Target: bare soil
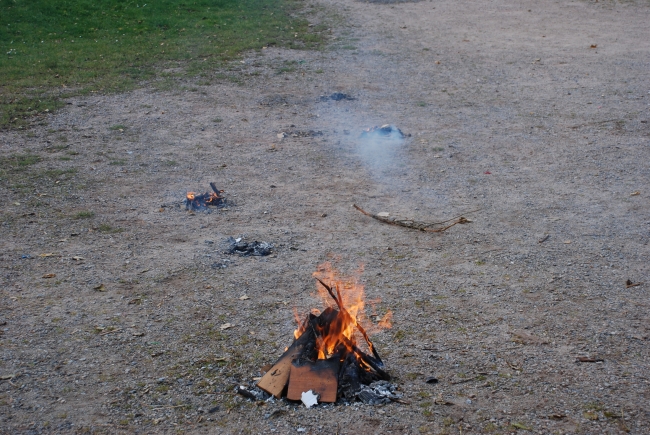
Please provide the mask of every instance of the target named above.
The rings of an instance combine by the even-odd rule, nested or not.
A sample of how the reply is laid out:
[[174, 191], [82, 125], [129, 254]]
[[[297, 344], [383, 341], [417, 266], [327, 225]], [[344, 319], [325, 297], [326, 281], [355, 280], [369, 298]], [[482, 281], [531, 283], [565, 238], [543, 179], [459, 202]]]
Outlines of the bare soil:
[[[341, 18], [330, 49], [317, 52], [265, 49], [231, 65], [238, 83], [186, 76], [174, 90], [162, 91], [153, 86], [123, 95], [71, 98], [67, 107], [26, 132], [0, 132], [0, 155], [3, 159], [0, 255], [0, 432], [7, 433], [374, 433], [650, 433], [649, 372], [650, 106], [650, 6], [647, 2], [523, 1], [390, 3], [320, 0], [312, 6]], [[372, 337], [408, 404], [305, 407], [280, 400], [258, 405], [232, 392], [235, 385], [251, 385], [264, 364], [272, 363], [292, 341], [294, 306], [300, 314], [320, 305], [311, 274], [327, 260], [348, 274], [359, 273], [377, 316], [393, 310], [393, 328]], [[369, 211], [435, 222], [462, 215], [474, 221], [436, 235], [387, 225], [356, 212], [353, 202]], [[224, 190], [232, 205], [214, 213], [188, 213], [181, 204], [187, 191], [207, 191], [212, 180]], [[223, 254], [223, 240], [239, 236], [275, 244], [273, 256], [245, 258]], [[391, 122], [410, 136], [401, 144], [368, 145], [359, 138], [363, 128]], [[11, 155], [40, 155], [36, 164], [19, 167]], [[335, 92], [347, 93], [355, 100], [320, 99]], [[577, 362], [582, 356], [598, 362]]]

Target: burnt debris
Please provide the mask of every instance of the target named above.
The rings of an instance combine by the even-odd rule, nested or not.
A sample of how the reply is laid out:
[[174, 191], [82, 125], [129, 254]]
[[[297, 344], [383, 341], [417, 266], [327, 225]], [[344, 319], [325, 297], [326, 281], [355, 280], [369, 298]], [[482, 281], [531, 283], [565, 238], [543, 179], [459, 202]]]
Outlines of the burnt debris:
[[290, 137], [297, 138], [314, 137], [323, 136], [323, 132], [316, 130], [291, 130], [287, 131], [284, 131], [278, 134], [278, 138]]
[[228, 254], [236, 254], [240, 256], [266, 256], [271, 254], [273, 246], [271, 243], [254, 241], [252, 242], [246, 242], [241, 237], [236, 239], [230, 236], [227, 240], [228, 247], [225, 252]]
[[351, 101], [356, 99], [350, 95], [343, 93], [337, 92], [328, 96], [324, 95], [320, 95], [320, 100], [321, 102], [325, 102], [329, 100], [337, 101], [346, 100]]
[[376, 381], [367, 386], [364, 385], [356, 395], [359, 400], [366, 404], [373, 405], [387, 404], [393, 401], [400, 401], [402, 395], [396, 392], [397, 386], [387, 381]]

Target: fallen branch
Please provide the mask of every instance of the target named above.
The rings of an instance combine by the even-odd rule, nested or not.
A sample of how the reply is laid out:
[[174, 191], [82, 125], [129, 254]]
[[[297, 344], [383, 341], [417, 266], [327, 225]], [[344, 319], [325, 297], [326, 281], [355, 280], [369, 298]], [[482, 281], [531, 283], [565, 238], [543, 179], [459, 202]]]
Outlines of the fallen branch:
[[[421, 231], [438, 233], [446, 230], [457, 224], [464, 224], [472, 222], [461, 215], [444, 221], [432, 223], [421, 222], [407, 219], [398, 219], [390, 217], [385, 217], [370, 213], [353, 203], [353, 207], [363, 214], [381, 222], [392, 225], [400, 226]], [[452, 222], [452, 223], [441, 228], [435, 229], [431, 228], [431, 227], [448, 223], [448, 222]], [[469, 213], [473, 213], [479, 209], [468, 212]]]

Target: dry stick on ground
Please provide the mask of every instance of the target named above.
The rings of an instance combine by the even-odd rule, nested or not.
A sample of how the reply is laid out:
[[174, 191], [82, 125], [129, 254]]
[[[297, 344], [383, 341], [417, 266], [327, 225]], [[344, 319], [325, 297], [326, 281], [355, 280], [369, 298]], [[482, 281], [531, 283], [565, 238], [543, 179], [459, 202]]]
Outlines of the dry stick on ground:
[[[384, 223], [428, 232], [442, 232], [457, 224], [463, 224], [471, 222], [471, 221], [462, 216], [459, 216], [445, 221], [433, 223], [420, 222], [406, 219], [397, 219], [388, 217], [384, 217], [367, 212], [355, 204], [352, 206], [363, 214]], [[430, 228], [430, 227], [447, 223], [453, 221], [454, 222], [442, 228], [434, 229]], [[472, 213], [478, 211], [478, 209], [467, 213]]]

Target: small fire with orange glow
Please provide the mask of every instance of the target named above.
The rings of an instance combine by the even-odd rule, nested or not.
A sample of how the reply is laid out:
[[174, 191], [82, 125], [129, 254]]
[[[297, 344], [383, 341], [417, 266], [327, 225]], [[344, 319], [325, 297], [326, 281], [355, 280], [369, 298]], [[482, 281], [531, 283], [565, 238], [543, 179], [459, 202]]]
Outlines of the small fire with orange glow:
[[313, 275], [317, 282], [317, 289], [325, 307], [322, 311], [313, 308], [303, 319], [294, 311], [298, 327], [294, 332], [294, 342], [257, 384], [259, 388], [277, 397], [284, 395], [290, 400], [301, 400], [301, 395], [309, 391], [319, 396], [318, 402], [334, 402], [341, 398], [345, 400], [361, 400], [367, 403], [383, 403], [399, 400], [397, 396], [385, 389], [396, 387], [388, 382], [391, 378], [384, 368], [384, 364], [370, 338], [372, 334], [391, 327], [392, 312], [388, 311], [383, 317], [373, 315], [377, 322], [373, 324], [366, 315], [366, 302], [373, 304], [380, 301], [366, 301], [363, 287], [357, 277], [343, 277], [328, 262], [319, 267]]
[[214, 192], [207, 192], [203, 194], [198, 194], [194, 192], [187, 192], [185, 203], [186, 205], [186, 210], [191, 210], [195, 211], [202, 210], [207, 210], [208, 206], [225, 206], [225, 200], [221, 193], [223, 192], [216, 188], [215, 183], [209, 183]]
[[[370, 351], [376, 353], [368, 335], [392, 327], [392, 312], [388, 311], [375, 326], [371, 324], [371, 329], [367, 330], [360, 324], [368, 320], [365, 314], [365, 296], [364, 285], [360, 283], [357, 277], [343, 277], [333, 268], [331, 263], [327, 262], [321, 265], [313, 275], [318, 281], [317, 286], [318, 294], [327, 308], [321, 313], [318, 309], [312, 309], [311, 314], [317, 316], [324, 317], [325, 322], [318, 322], [316, 329], [316, 350], [318, 354], [318, 359], [325, 359], [333, 356], [339, 347], [343, 346], [349, 351], [353, 351], [353, 347], [357, 345], [357, 338], [362, 338], [358, 341], [365, 341]], [[300, 320], [296, 312], [294, 314], [299, 326], [294, 332], [294, 336], [297, 340], [309, 326], [309, 322]]]

